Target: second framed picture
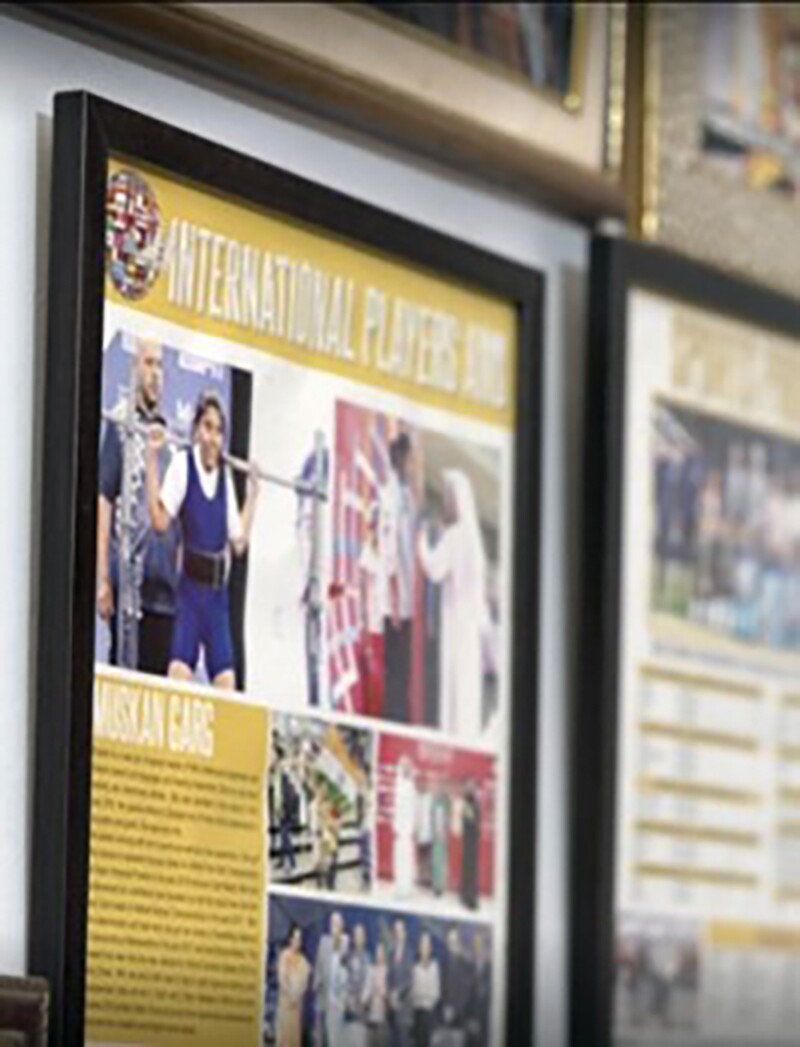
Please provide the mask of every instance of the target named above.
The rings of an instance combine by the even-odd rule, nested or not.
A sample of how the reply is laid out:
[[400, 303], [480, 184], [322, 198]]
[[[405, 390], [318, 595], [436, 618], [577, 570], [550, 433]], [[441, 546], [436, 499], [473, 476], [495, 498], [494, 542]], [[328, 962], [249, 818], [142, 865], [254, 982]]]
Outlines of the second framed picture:
[[538, 509], [542, 279], [538, 274], [95, 97], [75, 93], [57, 98], [44, 480], [37, 772], [30, 965], [52, 981], [54, 1042], [230, 1045], [385, 1042], [390, 1029], [399, 1042], [531, 1042], [532, 1027]]
[[793, 4], [688, 4], [650, 3], [645, 10], [641, 201], [640, 230], [644, 237], [794, 296], [800, 286], [800, 261], [796, 247], [800, 226], [797, 195], [800, 188], [800, 12]]
[[602, 239], [593, 247], [588, 433], [586, 453], [583, 659], [577, 718], [573, 965], [575, 1047], [700, 1043], [720, 1046], [795, 1043], [800, 1011], [800, 931], [800, 600], [800, 307], [796, 302], [656, 248]]

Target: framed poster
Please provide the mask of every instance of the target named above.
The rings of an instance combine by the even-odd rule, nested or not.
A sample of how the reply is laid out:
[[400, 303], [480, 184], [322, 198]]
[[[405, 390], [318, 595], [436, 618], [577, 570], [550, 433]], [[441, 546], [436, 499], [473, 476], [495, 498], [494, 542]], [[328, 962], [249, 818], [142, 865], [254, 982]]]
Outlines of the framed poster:
[[800, 209], [800, 14], [794, 4], [753, 4], [675, 5], [658, 3], [647, 6], [645, 32], [641, 231], [644, 236], [794, 295], [800, 285], [800, 265], [796, 250]]
[[627, 139], [628, 107], [638, 105], [641, 29], [637, 5], [560, 3], [504, 3], [176, 4], [138, 5], [91, 3], [37, 5], [40, 13], [105, 34], [289, 102], [453, 166], [514, 187], [585, 221], [625, 213], [627, 184], [637, 143]]
[[572, 992], [586, 1003], [574, 1012], [576, 1046], [699, 1043], [729, 1047], [795, 1043], [800, 1012], [800, 870], [796, 840], [800, 821], [800, 624], [796, 586], [800, 577], [800, 306], [792, 300], [652, 247], [602, 239], [594, 243], [592, 264], [590, 411], [586, 459], [583, 660], [577, 733]]
[[538, 274], [98, 98], [76, 92], [56, 98], [49, 340], [46, 404], [31, 968], [52, 979], [54, 1043], [186, 1045], [336, 1042], [374, 1032], [487, 1042], [531, 1040], [539, 453], [542, 279]]

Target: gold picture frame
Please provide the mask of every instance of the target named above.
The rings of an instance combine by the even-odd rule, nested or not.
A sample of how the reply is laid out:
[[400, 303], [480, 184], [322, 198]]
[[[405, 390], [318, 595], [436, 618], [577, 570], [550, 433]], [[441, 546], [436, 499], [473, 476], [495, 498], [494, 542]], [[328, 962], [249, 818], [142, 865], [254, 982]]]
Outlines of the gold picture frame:
[[[800, 18], [791, 5], [675, 5], [660, 3], [647, 6], [643, 31], [644, 57], [640, 199], [636, 226], [641, 236], [795, 296], [800, 290], [800, 253], [796, 250], [800, 223], [800, 181], [793, 171], [800, 168], [800, 140], [792, 128], [790, 137], [780, 128], [788, 123], [779, 93], [800, 87]], [[780, 85], [782, 36], [790, 19], [796, 22], [789, 42], [798, 68], [790, 67], [791, 85]]]
[[[474, 3], [455, 0], [446, 4], [418, 3], [353, 3], [349, 5], [351, 11], [405, 36], [409, 39], [437, 48], [443, 55], [465, 59], [468, 54], [470, 63], [490, 74], [520, 85], [569, 112], [580, 112], [585, 102], [586, 82], [586, 51], [589, 35], [589, 12], [585, 4], [571, 4], [573, 21], [569, 52], [568, 85], [561, 91], [551, 85], [534, 83], [532, 78], [489, 53], [491, 46], [484, 51], [439, 32], [434, 32], [418, 23], [398, 15], [404, 8], [416, 8], [424, 14], [436, 8], [453, 13], [450, 19], [453, 27], [465, 19], [461, 9], [469, 9], [473, 19], [487, 21], [500, 10], [522, 6], [541, 8], [546, 5], [534, 4], [523, 5]], [[619, 4], [617, 14], [622, 10]]]
[[635, 170], [635, 132], [639, 122], [628, 113], [636, 104], [638, 6], [616, 3], [574, 5], [581, 30], [574, 52], [573, 89], [560, 101], [482, 57], [462, 54], [462, 48], [372, 9], [370, 4], [75, 3], [30, 5], [26, 11], [102, 33], [332, 119], [532, 197], [576, 219], [591, 223], [608, 216], [623, 218], [628, 214], [630, 173]]

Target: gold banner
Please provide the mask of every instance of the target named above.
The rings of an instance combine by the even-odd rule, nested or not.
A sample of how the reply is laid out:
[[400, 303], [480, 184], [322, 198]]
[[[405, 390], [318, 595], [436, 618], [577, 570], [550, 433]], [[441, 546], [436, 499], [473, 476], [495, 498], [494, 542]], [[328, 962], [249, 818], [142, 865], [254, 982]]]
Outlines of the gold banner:
[[800, 927], [781, 927], [740, 922], [715, 921], [708, 924], [705, 929], [705, 939], [710, 946], [722, 949], [750, 950], [779, 950], [796, 952], [800, 950]]
[[109, 300], [207, 334], [407, 396], [418, 401], [504, 427], [514, 426], [518, 319], [513, 304], [386, 255], [272, 214], [182, 183], [151, 170], [112, 161], [108, 195], [107, 244], [111, 247], [106, 290]]

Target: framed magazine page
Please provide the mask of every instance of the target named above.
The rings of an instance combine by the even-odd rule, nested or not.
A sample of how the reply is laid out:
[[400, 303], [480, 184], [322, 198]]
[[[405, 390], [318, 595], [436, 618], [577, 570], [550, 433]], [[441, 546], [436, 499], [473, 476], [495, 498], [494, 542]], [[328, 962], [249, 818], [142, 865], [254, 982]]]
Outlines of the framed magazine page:
[[532, 1036], [533, 934], [542, 279], [539, 274], [104, 100], [74, 92], [56, 97], [48, 363], [45, 418], [37, 740], [30, 963], [52, 986], [51, 1043], [168, 1045], [335, 1043], [375, 1035], [469, 1043], [530, 1042]]
[[800, 432], [797, 425], [800, 384], [800, 308], [795, 301], [652, 247], [599, 238], [592, 247], [588, 439], [586, 448], [583, 661], [577, 713], [572, 994], [585, 1003], [574, 1011], [573, 1042], [582, 1046], [644, 1044], [773, 1045], [795, 1042], [799, 1007], [794, 986], [800, 974], [800, 877], [796, 844], [800, 813], [800, 624], [797, 593], [800, 567]]

